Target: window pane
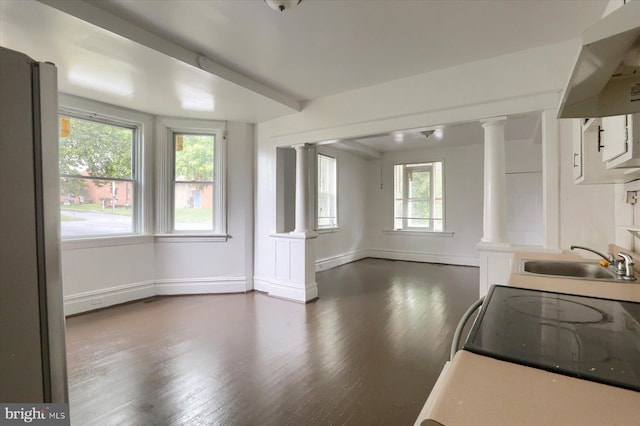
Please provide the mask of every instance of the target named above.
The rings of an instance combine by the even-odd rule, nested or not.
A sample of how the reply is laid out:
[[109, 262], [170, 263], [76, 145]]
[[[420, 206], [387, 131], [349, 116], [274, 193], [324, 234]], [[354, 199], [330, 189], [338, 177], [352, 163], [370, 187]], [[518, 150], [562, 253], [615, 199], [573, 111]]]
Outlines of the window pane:
[[175, 134], [175, 181], [213, 181], [214, 171], [214, 135]]
[[134, 231], [133, 224], [134, 199], [133, 182], [121, 182], [79, 178], [73, 178], [61, 177], [61, 233], [63, 237], [130, 233]]
[[411, 228], [430, 228], [430, 220], [428, 219], [411, 219], [407, 221], [408, 223], [408, 227]]
[[429, 222], [431, 211], [431, 201], [421, 201], [407, 200], [408, 220], [408, 227], [430, 227]]
[[213, 230], [213, 182], [206, 183], [175, 183], [174, 188], [174, 198], [175, 202], [174, 217], [174, 230]]
[[61, 133], [59, 142], [60, 194], [61, 216], [61, 234], [63, 238], [115, 234], [125, 234], [134, 232], [134, 187], [133, 152], [136, 129], [118, 125], [79, 118], [61, 116]]
[[128, 179], [132, 178], [132, 158], [134, 135], [134, 129], [103, 123], [72, 117], [63, 117], [64, 120], [68, 120], [69, 132], [67, 136], [62, 136], [59, 141], [59, 161], [60, 173], [64, 175], [79, 175], [97, 177], [124, 178]]
[[174, 211], [174, 230], [181, 231], [214, 231], [213, 213], [214, 205], [214, 155], [215, 135], [185, 134], [175, 133], [174, 137], [175, 147], [175, 156]]
[[317, 157], [318, 177], [317, 200], [317, 224], [318, 228], [337, 227], [337, 189], [336, 166], [336, 159], [334, 158], [319, 154]]
[[431, 195], [431, 171], [429, 170], [425, 171], [422, 170], [418, 171], [409, 171], [408, 194], [408, 198], [414, 198], [429, 199]]

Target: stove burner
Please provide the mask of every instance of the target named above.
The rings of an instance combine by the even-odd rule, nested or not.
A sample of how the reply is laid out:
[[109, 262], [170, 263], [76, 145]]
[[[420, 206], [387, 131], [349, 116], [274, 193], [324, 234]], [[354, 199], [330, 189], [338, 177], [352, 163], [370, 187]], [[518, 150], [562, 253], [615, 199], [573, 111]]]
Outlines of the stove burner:
[[489, 291], [465, 344], [464, 349], [475, 353], [556, 373], [640, 392], [640, 303], [495, 285]]
[[575, 324], [598, 324], [611, 322], [611, 316], [605, 312], [592, 306], [558, 297], [547, 296], [543, 297], [526, 295], [517, 295], [506, 298], [505, 302], [507, 306], [517, 312], [530, 316], [560, 323]]

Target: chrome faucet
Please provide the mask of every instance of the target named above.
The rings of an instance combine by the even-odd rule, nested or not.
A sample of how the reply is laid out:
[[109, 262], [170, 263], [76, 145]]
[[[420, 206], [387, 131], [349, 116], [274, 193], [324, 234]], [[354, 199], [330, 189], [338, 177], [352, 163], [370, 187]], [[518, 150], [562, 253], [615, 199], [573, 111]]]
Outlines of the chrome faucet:
[[571, 245], [569, 250], [580, 249], [591, 252], [601, 257], [605, 260], [611, 264], [615, 264], [615, 259], [613, 254], [609, 251], [608, 256], [606, 256], [600, 252], [590, 248], [583, 246]]
[[625, 280], [627, 280], [632, 281], [636, 279], [634, 275], [634, 271], [633, 266], [635, 263], [631, 255], [621, 252], [617, 255], [623, 258], [624, 266], [625, 271], [623, 276], [621, 277]]
[[625, 280], [632, 281], [636, 280], [634, 274], [633, 265], [635, 264], [632, 256], [621, 251], [618, 255], [619, 259], [616, 258], [613, 253], [609, 252], [607, 256], [597, 251], [587, 247], [581, 246], [573, 245], [569, 247], [571, 250], [580, 249], [591, 252], [601, 257], [609, 263], [609, 269], [616, 274], [617, 277]]

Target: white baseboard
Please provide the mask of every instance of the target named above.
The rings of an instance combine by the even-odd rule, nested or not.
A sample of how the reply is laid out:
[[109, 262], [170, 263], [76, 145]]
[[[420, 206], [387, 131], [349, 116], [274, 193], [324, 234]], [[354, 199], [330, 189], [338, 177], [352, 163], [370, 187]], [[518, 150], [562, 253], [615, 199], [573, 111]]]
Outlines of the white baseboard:
[[214, 277], [212, 278], [186, 279], [171, 279], [134, 283], [70, 295], [64, 297], [65, 315], [72, 315], [124, 303], [155, 296], [164, 295], [209, 294], [234, 293], [243, 293], [252, 290], [253, 282], [245, 277]]
[[314, 281], [313, 283], [307, 284], [306, 288], [303, 288], [298, 285], [291, 283], [274, 280], [269, 282], [269, 295], [275, 297], [289, 300], [302, 303], [305, 303], [318, 297], [318, 292], [317, 283]]
[[316, 299], [318, 296], [318, 292], [317, 283], [314, 281], [313, 283], [307, 284], [306, 288], [303, 288], [297, 284], [288, 282], [254, 277], [253, 281], [254, 285], [254, 290], [266, 293], [270, 296], [293, 301], [303, 303]]
[[79, 313], [98, 309], [135, 300], [151, 297], [156, 294], [153, 281], [145, 281], [141, 282], [128, 284], [92, 291], [75, 294], [64, 297], [65, 315], [71, 315]]
[[156, 280], [155, 286], [156, 295], [169, 295], [223, 293], [231, 293], [246, 292], [248, 289], [247, 279], [244, 277], [213, 277], [211, 278], [183, 279], [172, 279]]
[[438, 263], [465, 266], [479, 266], [479, 258], [467, 256], [459, 256], [443, 255], [436, 253], [428, 253], [377, 249], [370, 249], [366, 251], [369, 257], [394, 260], [412, 261], [430, 263]]
[[270, 284], [269, 280], [265, 278], [255, 277], [253, 279], [253, 289], [256, 291], [267, 293], [269, 292]]
[[360, 250], [352, 252], [338, 255], [316, 260], [315, 265], [316, 272], [327, 270], [335, 267], [349, 263], [369, 257], [369, 250]]

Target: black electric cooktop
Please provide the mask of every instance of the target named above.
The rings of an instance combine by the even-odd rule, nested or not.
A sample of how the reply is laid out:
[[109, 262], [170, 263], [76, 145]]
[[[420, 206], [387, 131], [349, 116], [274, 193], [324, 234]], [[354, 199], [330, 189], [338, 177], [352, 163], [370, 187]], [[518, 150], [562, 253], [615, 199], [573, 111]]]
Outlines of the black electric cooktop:
[[640, 392], [640, 303], [547, 292], [495, 285], [491, 288], [464, 346], [465, 350], [503, 360], [597, 382], [633, 390]]

